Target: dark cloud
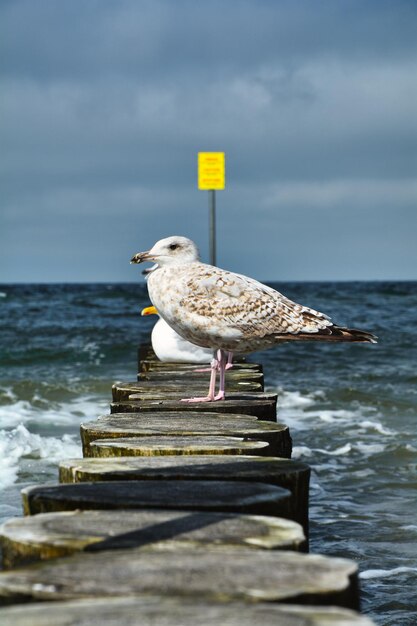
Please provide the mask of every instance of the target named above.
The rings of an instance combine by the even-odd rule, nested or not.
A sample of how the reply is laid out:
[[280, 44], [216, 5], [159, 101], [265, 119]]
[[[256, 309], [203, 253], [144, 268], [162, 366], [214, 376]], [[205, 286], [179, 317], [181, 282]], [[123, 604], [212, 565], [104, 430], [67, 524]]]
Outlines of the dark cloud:
[[3, 28], [2, 51], [7, 63], [6, 71], [16, 75], [43, 78], [90, 78], [111, 74], [153, 78], [155, 72], [167, 76], [173, 71], [185, 75], [189, 72], [204, 79], [209, 74], [236, 74], [272, 64], [285, 65], [322, 57], [363, 59], [373, 57], [378, 60], [408, 57], [416, 48], [415, 30], [416, 7], [414, 2], [387, 0], [316, 1], [266, 0], [237, 0], [232, 3], [216, 0], [209, 3], [198, 3], [191, 0], [117, 0], [73, 0], [69, 2], [43, 0], [41, 4], [28, 0], [15, 0], [2, 3], [1, 9]]
[[[369, 0], [333, 2], [248, 1], [199, 3], [189, 1], [75, 0], [69, 2], [18, 0], [0, 2], [2, 156], [0, 161], [2, 184], [2, 280], [128, 280], [133, 276], [125, 262], [133, 251], [173, 232], [197, 238], [205, 253], [207, 197], [196, 189], [196, 155], [199, 150], [225, 150], [227, 157], [227, 190], [219, 195], [219, 259], [230, 267], [266, 278], [330, 278], [415, 277], [416, 254], [410, 233], [415, 233], [417, 131], [414, 123], [417, 101], [416, 4], [408, 1]], [[262, 241], [262, 254], [241, 254], [256, 242]], [[30, 252], [31, 264], [22, 261]]]

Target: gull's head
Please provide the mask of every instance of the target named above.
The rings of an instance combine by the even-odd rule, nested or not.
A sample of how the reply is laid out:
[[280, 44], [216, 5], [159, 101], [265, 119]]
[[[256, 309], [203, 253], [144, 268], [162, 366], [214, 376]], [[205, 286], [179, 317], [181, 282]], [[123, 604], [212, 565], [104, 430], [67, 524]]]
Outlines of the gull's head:
[[159, 240], [149, 251], [136, 253], [131, 259], [131, 263], [141, 263], [147, 261], [152, 261], [161, 267], [171, 265], [181, 265], [194, 262], [199, 260], [199, 253], [197, 248], [193, 241], [185, 237], [179, 236], [172, 236], [167, 238]]

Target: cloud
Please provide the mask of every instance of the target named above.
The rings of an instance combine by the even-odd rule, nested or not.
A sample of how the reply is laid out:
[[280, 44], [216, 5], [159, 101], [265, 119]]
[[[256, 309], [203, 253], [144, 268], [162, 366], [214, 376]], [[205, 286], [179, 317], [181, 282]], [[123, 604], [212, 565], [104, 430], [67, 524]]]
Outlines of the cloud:
[[412, 207], [417, 197], [417, 179], [396, 180], [343, 179], [328, 181], [299, 181], [279, 183], [271, 185], [265, 196], [265, 207], [284, 206], [293, 209], [305, 210], [307, 206], [314, 210], [331, 209], [337, 211], [341, 208], [350, 207], [352, 212], [363, 211], [376, 207], [383, 207], [399, 205]]
[[1, 8], [3, 28], [2, 48], [7, 60], [6, 72], [49, 80], [65, 77], [88, 80], [112, 74], [136, 77], [140, 80], [158, 75], [164, 76], [193, 73], [203, 77], [213, 74], [233, 75], [244, 70], [250, 71], [264, 65], [297, 63], [322, 57], [341, 58], [349, 56], [360, 61], [371, 56], [380, 60], [406, 57], [415, 50], [415, 4], [409, 1], [371, 0], [353, 0], [336, 4], [331, 0], [312, 3], [308, 0], [301, 0], [295, 3], [290, 0], [237, 0], [232, 3], [216, 0], [205, 4], [182, 0], [173, 3], [169, 0], [75, 0], [65, 3], [57, 3], [53, 0], [43, 0], [42, 5], [35, 4], [30, 0], [3, 1]]
[[[77, 262], [73, 264], [73, 280], [86, 275], [82, 268], [100, 254], [102, 261], [88, 278], [127, 278], [121, 264], [126, 247], [136, 246], [139, 238], [153, 240], [174, 232], [205, 241], [206, 199], [196, 189], [196, 155], [199, 150], [225, 150], [228, 188], [219, 196], [224, 261], [238, 269], [243, 262], [238, 244], [248, 245], [253, 232], [271, 248], [267, 267], [273, 267], [274, 243], [284, 231], [283, 258], [297, 248], [299, 268], [282, 277], [302, 275], [303, 263], [316, 278], [329, 276], [329, 265], [323, 258], [312, 265], [307, 251], [319, 248], [323, 236], [322, 217], [341, 250], [357, 249], [363, 261], [359, 267], [336, 256], [330, 275], [374, 277], [376, 265], [366, 261], [366, 250], [373, 248], [380, 261], [377, 275], [384, 273], [385, 232], [367, 227], [368, 242], [357, 232], [344, 230], [342, 243], [333, 216], [344, 224], [360, 213], [369, 227], [384, 215], [400, 257], [391, 259], [388, 270], [410, 278], [413, 255], [407, 250], [416, 197], [417, 131], [415, 127], [417, 59], [414, 31], [416, 5], [407, 1], [294, 2], [265, 0], [202, 3], [161, 0], [76, 0], [66, 3], [7, 0], [0, 3], [2, 71], [0, 75], [2, 151], [0, 173], [4, 190], [2, 204], [4, 242], [0, 255], [12, 261], [1, 280], [25, 277], [49, 280], [53, 273], [45, 264], [48, 249], [55, 258], [53, 278], [71, 277], [61, 259], [71, 257], [68, 233], [79, 242]], [[29, 269], [18, 264], [28, 248], [33, 261]], [[261, 261], [253, 261], [252, 273], [264, 271]], [[237, 219], [242, 230], [238, 239], [233, 235]], [[103, 242], [112, 250], [102, 257]], [[407, 268], [399, 258], [407, 255]]]

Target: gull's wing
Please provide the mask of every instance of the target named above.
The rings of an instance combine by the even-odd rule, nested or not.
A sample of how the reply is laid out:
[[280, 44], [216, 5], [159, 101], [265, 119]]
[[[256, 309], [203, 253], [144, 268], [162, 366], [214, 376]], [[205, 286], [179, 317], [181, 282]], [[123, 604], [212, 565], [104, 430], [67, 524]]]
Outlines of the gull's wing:
[[319, 333], [333, 324], [326, 315], [293, 302], [275, 290], [251, 278], [202, 264], [194, 264], [193, 271], [184, 277], [186, 295], [181, 299], [180, 304], [190, 317], [210, 319], [215, 323], [221, 321], [222, 326], [239, 331], [242, 337], [262, 337], [279, 334]]

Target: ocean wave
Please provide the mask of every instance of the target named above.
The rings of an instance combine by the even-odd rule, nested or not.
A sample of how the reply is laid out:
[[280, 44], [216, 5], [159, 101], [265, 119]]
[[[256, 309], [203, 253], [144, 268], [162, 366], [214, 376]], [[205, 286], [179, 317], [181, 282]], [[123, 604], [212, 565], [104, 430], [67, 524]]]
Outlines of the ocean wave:
[[305, 408], [314, 405], [317, 401], [323, 399], [323, 392], [318, 390], [310, 393], [304, 394], [298, 391], [286, 391], [282, 388], [278, 388], [279, 400], [279, 406], [284, 409], [291, 408], [289, 409], [298, 408]]
[[341, 422], [351, 422], [353, 418], [357, 417], [359, 413], [355, 410], [339, 409], [329, 409], [327, 410], [309, 411], [309, 417], [317, 417], [322, 421], [326, 423]]
[[380, 422], [376, 422], [369, 420], [365, 420], [359, 424], [360, 427], [364, 429], [369, 429], [374, 430], [379, 433], [385, 435], [389, 436], [393, 436], [397, 434], [396, 431], [394, 431], [383, 426]]
[[62, 438], [52, 437], [53, 436], [43, 437], [38, 434], [31, 433], [23, 424], [19, 424], [16, 428], [7, 431], [5, 430], [0, 431], [0, 487], [5, 488], [15, 483], [18, 477], [20, 467], [20, 463], [23, 458], [38, 459], [45, 459], [50, 464], [54, 464], [63, 459], [68, 457], [80, 455], [80, 446], [75, 440], [75, 435], [64, 434]]
[[387, 446], [383, 444], [375, 443], [357, 442], [354, 446], [355, 450], [359, 451], [363, 455], [367, 456], [384, 452]]
[[313, 453], [313, 450], [307, 446], [294, 446], [292, 450], [292, 454], [291, 459], [296, 460], [300, 459], [304, 457], [311, 457]]
[[383, 452], [386, 448], [386, 446], [382, 444], [359, 442], [353, 443], [347, 443], [333, 450], [328, 450], [321, 448], [317, 448], [313, 449], [313, 452], [318, 452], [322, 454], [333, 456], [339, 456], [348, 454], [351, 452], [360, 452], [364, 456], [368, 456], [374, 454]]
[[398, 574], [406, 573], [410, 573], [417, 574], [417, 568], [403, 566], [388, 570], [380, 569], [370, 569], [360, 573], [359, 576], [361, 579], [365, 579], [384, 578], [394, 576]]
[[272, 388], [270, 389], [278, 393], [278, 413], [277, 411], [278, 420], [286, 423], [291, 429], [298, 430], [303, 430], [311, 427], [306, 421], [313, 415], [310, 411], [315, 404], [323, 401], [323, 393], [319, 390], [304, 394], [299, 391], [287, 391], [282, 388], [277, 389]]
[[300, 429], [304, 429], [307, 421], [318, 420], [327, 424], [338, 423], [342, 424], [345, 423], [354, 424], [366, 429], [373, 429], [382, 434], [392, 435], [397, 433], [385, 427], [382, 423], [373, 420], [367, 419], [368, 415], [374, 416], [376, 411], [375, 407], [359, 403], [360, 402], [350, 403], [349, 408], [327, 408], [330, 404], [334, 407], [334, 399], [328, 400], [325, 394], [322, 390], [317, 390], [304, 394], [299, 391], [287, 391], [283, 388], [273, 389], [278, 392], [278, 417], [284, 421], [288, 416]]
[[[340, 419], [349, 419], [353, 417], [361, 417], [365, 425], [374, 425], [378, 423], [363, 420], [365, 414], [375, 414], [375, 407], [357, 402], [349, 402], [349, 408], [327, 408], [328, 405], [334, 407], [336, 401], [333, 397], [329, 400], [324, 391], [320, 389], [305, 393], [298, 391], [289, 391], [282, 387], [277, 387], [269, 386], [266, 390], [278, 392], [278, 406], [280, 410], [287, 411], [299, 410], [304, 417], [319, 417], [323, 420], [328, 422], [329, 418]], [[342, 404], [347, 404], [344, 400]]]
[[51, 424], [49, 425], [76, 427], [81, 421], [87, 418], [91, 419], [95, 419], [103, 410], [107, 411], [108, 403], [102, 400], [98, 401], [97, 398], [81, 398], [76, 401], [67, 403], [49, 402], [36, 402], [36, 396], [32, 397], [31, 400], [18, 400], [13, 403], [13, 396], [10, 395], [11, 404], [4, 404], [0, 406], [0, 428], [14, 428], [21, 424], [33, 423], [42, 425]]
[[319, 452], [326, 455], [337, 456], [344, 455], [352, 451], [353, 447], [350, 443], [348, 443], [344, 445], [337, 448], [333, 450], [327, 450], [319, 448], [318, 448], [313, 451], [318, 452]]
[[[347, 442], [347, 443], [334, 449], [315, 448], [311, 448], [307, 446], [294, 446], [292, 454], [292, 458], [297, 459], [303, 457], [310, 457], [317, 453], [326, 456], [335, 456], [335, 457], [347, 455], [351, 453], [359, 453], [365, 457], [380, 453], [386, 450], [386, 445], [377, 443], [368, 443], [359, 441], [354, 443]], [[323, 469], [323, 462], [319, 464]]]

